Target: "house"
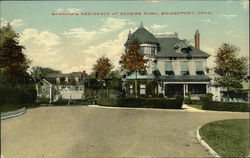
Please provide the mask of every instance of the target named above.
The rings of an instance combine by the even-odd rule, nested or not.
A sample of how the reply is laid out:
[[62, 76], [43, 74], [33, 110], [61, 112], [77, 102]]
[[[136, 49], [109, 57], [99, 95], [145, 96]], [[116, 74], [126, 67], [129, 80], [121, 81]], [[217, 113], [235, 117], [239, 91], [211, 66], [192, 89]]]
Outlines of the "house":
[[44, 101], [55, 102], [59, 100], [59, 99], [70, 100], [83, 100], [84, 98], [85, 84], [87, 77], [87, 75], [84, 70], [83, 72], [74, 72], [67, 74], [49, 74], [41, 81], [36, 85], [37, 93], [37, 100], [40, 101]]
[[185, 96], [189, 91], [192, 99], [199, 99], [199, 96], [203, 95], [210, 92], [211, 78], [207, 74], [206, 69], [207, 59], [210, 55], [200, 49], [200, 34], [198, 29], [194, 35], [195, 46], [192, 46], [187, 40], [178, 38], [178, 34], [176, 33], [169, 35], [159, 34], [161, 35], [155, 35], [150, 32], [141, 24], [141, 25], [136, 31], [132, 33], [129, 31], [128, 37], [126, 43], [124, 44], [125, 48], [125, 52], [128, 51], [128, 47], [135, 39], [139, 40], [141, 52], [143, 52], [148, 60], [148, 67], [145, 73], [135, 76], [135, 74], [128, 74], [121, 70], [123, 73], [124, 88], [126, 92], [126, 95], [131, 95], [135, 93], [135, 85], [133, 81], [137, 76], [138, 82], [138, 91], [139, 95], [147, 95], [151, 96], [160, 94], [164, 96], [170, 98], [176, 95], [180, 95]]

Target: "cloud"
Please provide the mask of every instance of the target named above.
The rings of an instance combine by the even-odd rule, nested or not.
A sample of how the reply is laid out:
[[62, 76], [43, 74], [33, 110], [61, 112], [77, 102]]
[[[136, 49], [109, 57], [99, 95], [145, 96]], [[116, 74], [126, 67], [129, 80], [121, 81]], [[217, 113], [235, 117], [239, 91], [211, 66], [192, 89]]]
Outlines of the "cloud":
[[162, 29], [167, 27], [167, 25], [154, 24], [150, 26], [153, 30], [157, 30]]
[[66, 10], [70, 13], [79, 13], [84, 9], [74, 8], [69, 8]]
[[223, 17], [224, 17], [229, 20], [231, 20], [233, 18], [238, 17], [238, 15], [232, 14], [222, 14], [224, 15], [219, 15]]
[[[12, 20], [11, 22], [9, 22], [12, 27], [18, 27], [24, 25], [24, 20], [20, 19], [16, 19]], [[2, 18], [1, 19], [1, 26], [7, 26], [8, 21]]]
[[57, 12], [63, 12], [65, 10], [61, 8], [59, 8], [54, 10]]
[[69, 38], [77, 38], [87, 40], [93, 39], [94, 37], [97, 33], [96, 31], [88, 31], [83, 28], [73, 28], [68, 31], [63, 33], [63, 35], [64, 35]]
[[227, 30], [226, 34], [231, 37], [236, 37], [238, 36], [234, 34], [232, 30], [228, 31]]
[[57, 45], [59, 42], [59, 36], [55, 34], [48, 31], [42, 31], [40, 32], [35, 29], [31, 28], [27, 28], [29, 29], [25, 29], [22, 34], [20, 38], [20, 41], [24, 42], [27, 41], [31, 41], [36, 44], [40, 46], [50, 47], [53, 46]]
[[121, 29], [125, 28], [125, 26], [134, 26], [136, 23], [132, 21], [126, 19], [110, 18], [106, 18], [101, 20], [102, 24], [103, 23], [101, 27], [97, 30], [95, 30], [89, 31], [83, 28], [73, 28], [69, 30], [64, 32], [63, 35], [64, 35], [68, 38], [75, 39], [80, 39], [85, 41], [92, 40], [98, 37], [101, 35], [109, 33], [120, 30]]
[[241, 0], [241, 3], [244, 10], [248, 10], [249, 6], [249, 0]]
[[203, 19], [203, 22], [208, 23], [214, 23], [215, 25], [216, 22], [209, 19]]
[[111, 18], [108, 18], [100, 20], [103, 22], [102, 28], [99, 30], [100, 32], [113, 31], [119, 30], [120, 29], [125, 27], [123, 26], [130, 25], [135, 25], [136, 23], [126, 19]]

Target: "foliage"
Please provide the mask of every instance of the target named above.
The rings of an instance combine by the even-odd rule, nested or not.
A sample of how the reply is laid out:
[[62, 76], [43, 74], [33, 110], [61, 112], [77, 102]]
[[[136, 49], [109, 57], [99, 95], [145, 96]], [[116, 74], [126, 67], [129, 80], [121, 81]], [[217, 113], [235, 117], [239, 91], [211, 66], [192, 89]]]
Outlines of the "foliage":
[[3, 86], [0, 86], [0, 100], [1, 100], [0, 104], [20, 104], [31, 103], [35, 103], [36, 99], [36, 90], [34, 85], [26, 85], [10, 86], [12, 85], [5, 86], [1, 85]]
[[122, 65], [127, 71], [128, 72], [137, 72], [137, 71], [146, 69], [146, 64], [148, 60], [144, 58], [144, 54], [140, 52], [140, 44], [138, 40], [134, 40], [130, 46], [129, 44], [128, 51], [124, 53], [121, 57], [121, 61], [120, 61]]
[[96, 62], [96, 63], [93, 67], [93, 69], [95, 73], [95, 78], [99, 80], [103, 80], [110, 72], [113, 66], [112, 65], [109, 59], [103, 56], [104, 57], [99, 58]]
[[213, 101], [205, 101], [207, 102], [203, 102], [202, 109], [207, 110], [225, 111], [244, 112], [249, 112], [249, 104], [247, 103], [230, 102], [225, 102]]
[[28, 83], [32, 82], [30, 77], [28, 73], [27, 72], [28, 67], [29, 69], [30, 60], [28, 60], [26, 56], [23, 52], [24, 46], [20, 45], [18, 40], [19, 36], [13, 29], [9, 24], [6, 26], [4, 26], [0, 28], [0, 35], [1, 33], [0, 40], [0, 74], [2, 81], [2, 82], [17, 83]]
[[212, 93], [208, 93], [203, 96], [200, 96], [200, 101], [203, 103], [208, 102], [213, 100], [212, 96], [213, 98], [213, 94]]
[[191, 96], [190, 92], [186, 93], [187, 97], [184, 98], [184, 103], [187, 104], [192, 104]]
[[242, 83], [246, 74], [246, 58], [240, 57], [242, 58], [237, 58], [236, 56], [236, 52], [238, 52], [239, 48], [233, 45], [224, 43], [219, 47], [216, 57], [216, 63], [215, 72], [220, 76], [215, 78], [216, 82], [217, 82], [222, 86], [226, 88], [227, 88], [227, 92], [230, 91], [238, 91], [242, 89], [243, 88]]
[[215, 150], [220, 156], [225, 157], [247, 157], [249, 153], [250, 144], [249, 143], [249, 121], [248, 119], [242, 120], [244, 119], [239, 119], [235, 120], [227, 120], [217, 121], [206, 124], [200, 128], [200, 134], [203, 139], [207, 142], [209, 146]]
[[102, 105], [109, 106], [126, 107], [130, 107], [149, 108], [157, 108], [176, 109], [180, 109], [182, 106], [183, 101], [183, 97], [178, 97], [174, 98], [170, 98], [172, 99], [166, 98], [124, 98], [114, 99], [102, 98], [97, 100], [97, 104]]
[[46, 67], [34, 66], [36, 67], [32, 67], [30, 72], [31, 74], [31, 75], [36, 83], [42, 80], [46, 75], [54, 73], [52, 74], [60, 74], [61, 72], [62, 71], [51, 69], [53, 68]]
[[137, 96], [137, 73], [146, 69], [147, 68], [146, 64], [148, 61], [148, 59], [145, 59], [144, 55], [140, 50], [140, 45], [139, 41], [135, 39], [132, 43], [132, 44], [128, 46], [128, 51], [123, 54], [122, 53], [120, 64], [121, 62], [122, 67], [125, 68], [126, 72], [129, 73], [134, 73], [134, 71], [136, 76], [135, 83], [135, 88], [136, 86], [135, 92], [136, 98]]

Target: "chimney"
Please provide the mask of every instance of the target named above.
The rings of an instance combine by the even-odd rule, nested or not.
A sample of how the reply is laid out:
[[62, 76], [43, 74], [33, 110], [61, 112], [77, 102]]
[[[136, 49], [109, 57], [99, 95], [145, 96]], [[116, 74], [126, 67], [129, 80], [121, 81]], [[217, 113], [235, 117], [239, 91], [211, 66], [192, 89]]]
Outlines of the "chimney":
[[128, 38], [131, 34], [131, 30], [129, 29]]
[[195, 43], [195, 47], [199, 49], [200, 49], [200, 34], [198, 29], [197, 29], [194, 36]]

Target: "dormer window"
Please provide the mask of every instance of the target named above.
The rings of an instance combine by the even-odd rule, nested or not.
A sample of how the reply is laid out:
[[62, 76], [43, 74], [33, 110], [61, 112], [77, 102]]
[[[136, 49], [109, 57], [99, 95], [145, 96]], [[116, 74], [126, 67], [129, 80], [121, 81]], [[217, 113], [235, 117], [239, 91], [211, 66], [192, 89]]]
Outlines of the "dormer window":
[[175, 46], [174, 48], [176, 49], [176, 52], [181, 53], [189, 53], [190, 50], [191, 52], [191, 46], [188, 42], [188, 41], [184, 39], [185, 40], [180, 40]]
[[56, 79], [56, 83], [59, 84], [60, 82], [60, 78], [58, 76]]

